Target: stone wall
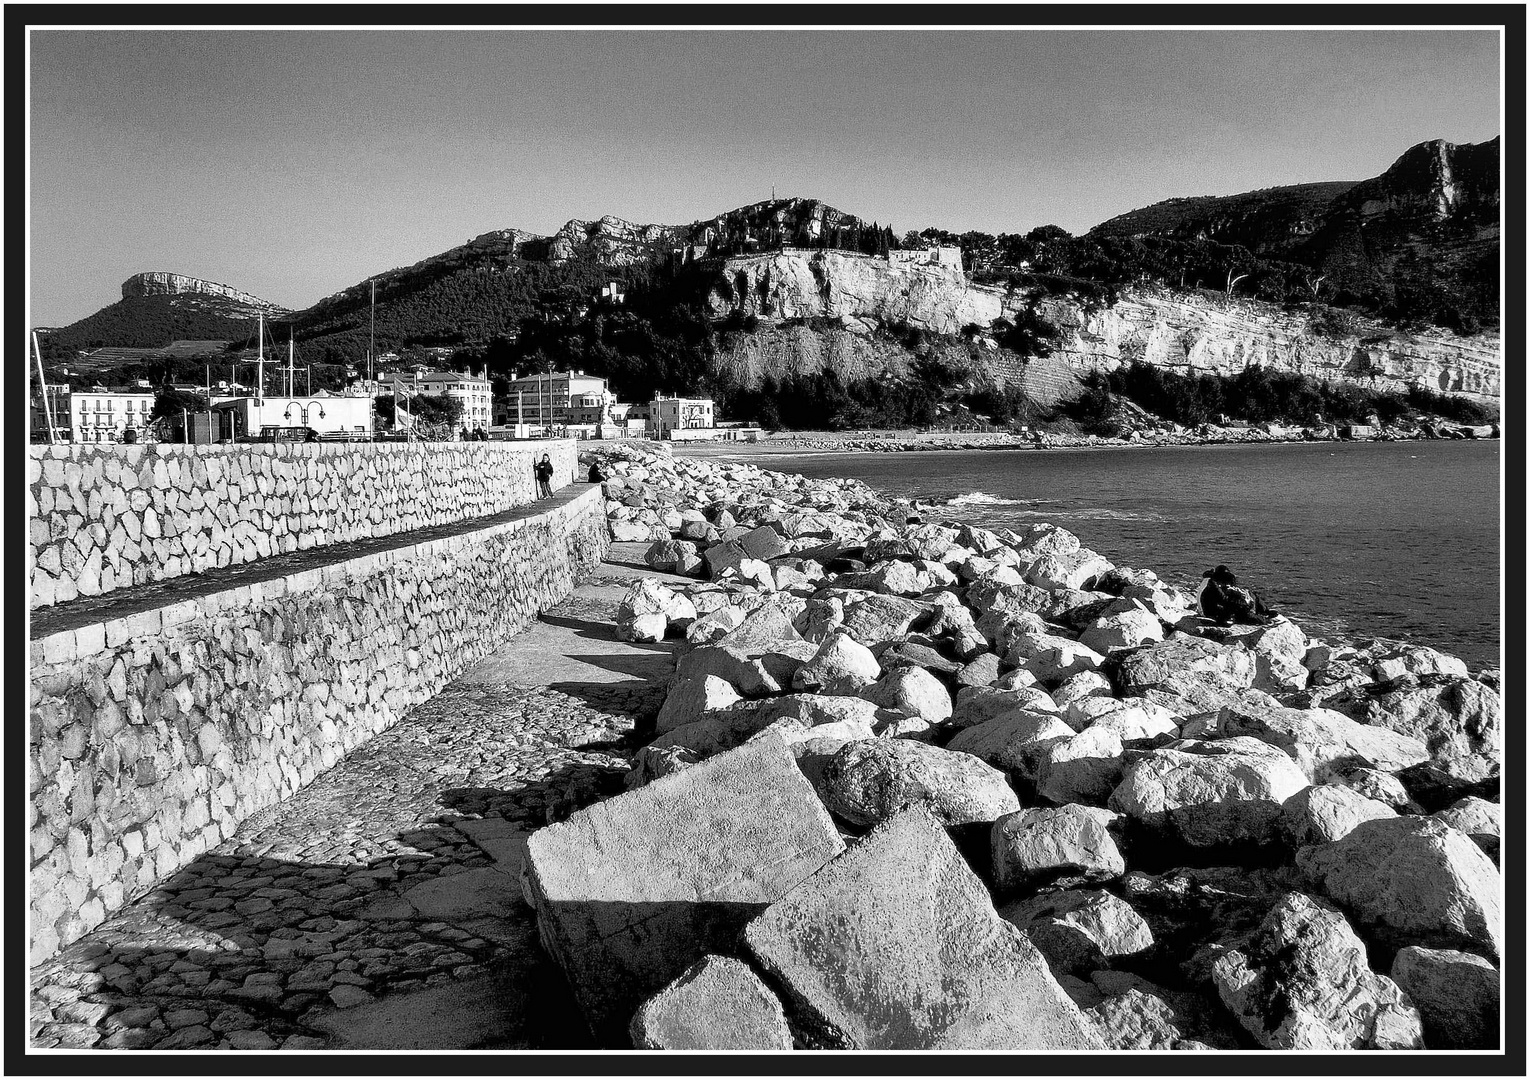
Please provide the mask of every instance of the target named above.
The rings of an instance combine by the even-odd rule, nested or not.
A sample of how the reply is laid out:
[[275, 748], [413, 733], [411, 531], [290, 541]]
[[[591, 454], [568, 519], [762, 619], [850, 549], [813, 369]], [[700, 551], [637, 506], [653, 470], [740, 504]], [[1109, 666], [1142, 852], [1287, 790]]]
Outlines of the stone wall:
[[38, 608], [135, 585], [321, 545], [386, 535], [498, 513], [534, 501], [533, 458], [548, 452], [555, 468], [554, 487], [573, 481], [578, 451], [570, 440], [529, 444], [481, 443], [154, 445], [65, 445], [28, 447], [29, 607]]
[[600, 561], [610, 540], [600, 492], [593, 486], [558, 508], [447, 538], [381, 552], [55, 634], [32, 641], [29, 781], [33, 963], [45, 958], [233, 832], [243, 818], [292, 794], [374, 734], [382, 731], [571, 591], [577, 572]]

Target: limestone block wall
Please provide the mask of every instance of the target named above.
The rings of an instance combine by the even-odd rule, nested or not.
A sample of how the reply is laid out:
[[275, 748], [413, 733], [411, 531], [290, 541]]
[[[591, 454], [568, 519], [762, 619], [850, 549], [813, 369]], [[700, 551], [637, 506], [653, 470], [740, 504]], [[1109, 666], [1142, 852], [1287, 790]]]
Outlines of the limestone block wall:
[[39, 608], [120, 588], [331, 543], [387, 535], [501, 512], [534, 501], [533, 459], [549, 453], [555, 472], [554, 487], [573, 481], [578, 453], [572, 440], [531, 443], [439, 443], [158, 445], [104, 446], [73, 444], [28, 447], [29, 606]]
[[556, 510], [430, 542], [394, 549], [52, 635], [32, 641], [29, 759], [32, 945], [34, 964], [102, 922], [112, 912], [229, 835], [246, 816], [293, 793], [377, 732], [382, 731], [571, 591], [577, 573], [602, 559], [610, 539], [600, 489], [592, 486]]

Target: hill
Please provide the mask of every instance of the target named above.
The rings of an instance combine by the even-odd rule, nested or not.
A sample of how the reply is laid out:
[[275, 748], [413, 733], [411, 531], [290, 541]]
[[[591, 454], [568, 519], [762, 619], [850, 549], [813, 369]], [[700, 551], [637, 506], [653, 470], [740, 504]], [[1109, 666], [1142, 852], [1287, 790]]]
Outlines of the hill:
[[269, 319], [285, 314], [285, 310], [252, 294], [217, 283], [166, 272], [137, 273], [122, 284], [122, 299], [72, 324], [51, 330], [40, 342], [46, 359], [71, 360], [80, 352], [110, 347], [161, 349], [176, 341], [196, 340], [253, 341], [259, 316], [264, 315]]
[[[1017, 234], [952, 233], [933, 227], [902, 235], [811, 198], [771, 199], [682, 225], [640, 224], [612, 216], [571, 220], [549, 237], [510, 228], [495, 230], [411, 265], [384, 271], [294, 313], [268, 312], [296, 335], [299, 364], [314, 364], [315, 386], [337, 386], [370, 349], [423, 360], [425, 347], [452, 347], [455, 363], [487, 366], [493, 375], [566, 367], [608, 377], [624, 400], [644, 400], [654, 392], [712, 392], [728, 411], [792, 418], [806, 402], [839, 402], [835, 416], [864, 420], [870, 412], [912, 423], [928, 422], [942, 404], [974, 394], [997, 417], [1017, 393], [1054, 401], [1076, 387], [1078, 373], [1142, 359], [1153, 366], [1197, 368], [1227, 375], [1259, 363], [1324, 379], [1496, 395], [1499, 344], [1493, 335], [1465, 336], [1494, 326], [1497, 298], [1497, 139], [1474, 147], [1432, 142], [1413, 147], [1379, 177], [1171, 200], [1116, 217], [1077, 238], [1052, 225]], [[261, 300], [226, 287], [160, 274], [129, 279], [122, 302], [48, 336], [50, 356], [103, 344], [160, 347], [177, 337], [249, 341]], [[904, 249], [947, 248], [945, 255]]]

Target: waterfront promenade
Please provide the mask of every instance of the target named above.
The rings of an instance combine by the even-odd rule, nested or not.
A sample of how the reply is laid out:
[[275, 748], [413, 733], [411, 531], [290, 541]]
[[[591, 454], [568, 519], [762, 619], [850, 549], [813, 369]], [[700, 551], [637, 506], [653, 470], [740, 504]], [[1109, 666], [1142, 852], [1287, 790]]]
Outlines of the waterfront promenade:
[[236, 1049], [578, 1048], [590, 1045], [561, 975], [539, 946], [534, 915], [520, 897], [520, 847], [529, 832], [620, 789], [637, 730], [652, 719], [663, 699], [674, 646], [617, 642], [611, 629], [615, 605], [633, 576], [667, 577], [640, 567], [642, 544], [622, 545], [563, 602], [300, 792], [248, 818], [231, 836], [32, 972], [33, 1047]]

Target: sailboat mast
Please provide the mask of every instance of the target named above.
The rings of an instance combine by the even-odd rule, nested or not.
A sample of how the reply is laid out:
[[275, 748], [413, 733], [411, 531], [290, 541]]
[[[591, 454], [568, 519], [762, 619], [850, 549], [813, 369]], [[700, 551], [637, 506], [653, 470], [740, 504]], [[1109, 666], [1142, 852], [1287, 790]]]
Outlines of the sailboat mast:
[[263, 398], [263, 312], [258, 317], [258, 344], [257, 367], [257, 383], [255, 395], [257, 399]]
[[373, 380], [373, 359], [375, 352], [375, 278], [371, 283], [371, 300], [368, 363], [368, 381]]
[[289, 358], [287, 388], [287, 397], [294, 397], [295, 381], [294, 360], [295, 350], [292, 327], [289, 327]]

